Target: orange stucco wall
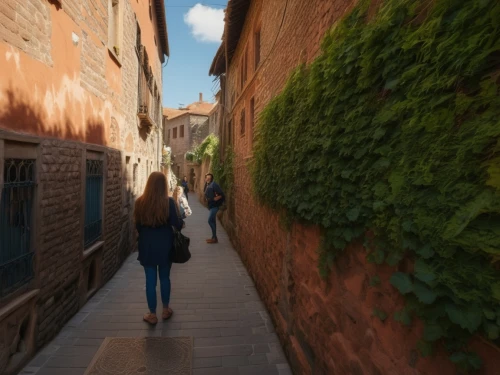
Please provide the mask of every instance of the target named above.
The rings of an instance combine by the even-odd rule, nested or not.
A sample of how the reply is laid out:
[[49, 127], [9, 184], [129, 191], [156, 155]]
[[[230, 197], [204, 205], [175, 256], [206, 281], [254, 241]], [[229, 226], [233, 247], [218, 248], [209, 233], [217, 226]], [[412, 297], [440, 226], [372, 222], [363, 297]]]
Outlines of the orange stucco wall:
[[[84, 6], [87, 1], [67, 0], [61, 8], [45, 0], [30, 0], [25, 3], [19, 0], [8, 0], [0, 8], [0, 16], [11, 17], [11, 22], [0, 22], [0, 128], [38, 135], [69, 139], [110, 146], [122, 149], [126, 142], [113, 139], [110, 129], [113, 116], [125, 140], [125, 133], [137, 130], [136, 118], [126, 112], [137, 108], [127, 108], [123, 101], [125, 81], [137, 90], [137, 62], [132, 50], [125, 47], [126, 42], [135, 43], [135, 21], [131, 11], [135, 14], [141, 28], [142, 42], [147, 49], [156, 82], [161, 90], [161, 54], [160, 41], [154, 8], [151, 20], [148, 1], [124, 0], [123, 23], [124, 34], [132, 29], [134, 33], [128, 40], [123, 36], [123, 54], [120, 65], [107, 49], [107, 1], [98, 2], [96, 7]], [[25, 30], [21, 30], [20, 21], [31, 16]], [[45, 52], [38, 53], [43, 44]], [[78, 41], [73, 41], [75, 35]]]

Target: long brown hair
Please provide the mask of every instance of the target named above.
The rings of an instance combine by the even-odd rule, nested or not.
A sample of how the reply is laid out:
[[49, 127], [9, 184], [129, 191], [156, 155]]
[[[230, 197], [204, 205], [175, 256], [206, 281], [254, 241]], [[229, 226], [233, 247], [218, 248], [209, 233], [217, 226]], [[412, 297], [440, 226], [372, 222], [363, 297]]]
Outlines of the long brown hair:
[[134, 218], [137, 224], [153, 227], [158, 227], [168, 223], [169, 215], [169, 201], [166, 175], [160, 172], [154, 172], [149, 176], [143, 195], [136, 200], [134, 211]]

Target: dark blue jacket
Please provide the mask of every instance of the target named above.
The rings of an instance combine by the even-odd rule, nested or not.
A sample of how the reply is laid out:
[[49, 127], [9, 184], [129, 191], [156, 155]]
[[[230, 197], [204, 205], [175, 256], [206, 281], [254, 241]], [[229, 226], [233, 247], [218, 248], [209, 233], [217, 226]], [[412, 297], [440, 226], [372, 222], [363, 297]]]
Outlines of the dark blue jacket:
[[141, 225], [135, 225], [139, 234], [138, 239], [138, 259], [143, 266], [165, 266], [170, 264], [170, 254], [173, 244], [173, 227], [179, 230], [182, 228], [183, 222], [178, 216], [174, 200], [169, 197], [169, 223], [163, 226], [155, 228]]
[[[209, 183], [205, 188], [205, 197], [207, 201], [209, 210], [211, 208], [221, 206], [225, 199], [225, 196], [222, 190], [218, 184], [214, 182]], [[214, 201], [215, 195], [216, 194], [222, 196], [222, 199], [218, 200], [219, 201]]]
[[184, 181], [183, 182], [182, 180], [181, 185], [183, 188], [185, 193], [188, 193], [189, 191], [188, 182]]

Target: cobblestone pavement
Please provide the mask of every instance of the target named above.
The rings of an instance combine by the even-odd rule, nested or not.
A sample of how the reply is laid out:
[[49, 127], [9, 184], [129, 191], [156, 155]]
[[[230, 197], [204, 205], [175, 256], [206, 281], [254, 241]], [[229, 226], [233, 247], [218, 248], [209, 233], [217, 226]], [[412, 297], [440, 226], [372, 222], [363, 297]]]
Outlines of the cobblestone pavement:
[[[194, 214], [187, 219], [184, 233], [191, 238], [192, 259], [184, 265], [173, 264], [171, 277], [172, 285], [171, 306], [175, 313], [168, 322], [160, 322], [153, 328], [142, 321], [142, 315], [147, 311], [144, 273], [136, 258], [138, 254], [132, 254], [117, 273], [66, 325], [55, 339], [43, 348], [23, 370], [21, 375], [83, 375], [105, 337], [194, 336], [193, 375], [243, 375], [254, 374], [263, 375], [274, 374], [279, 375], [292, 374], [268, 314], [256, 291], [253, 283], [237, 253], [233, 248], [222, 226], [218, 223], [219, 244], [207, 245], [205, 239], [210, 237], [210, 230], [207, 221], [209, 212], [192, 196], [190, 204]], [[157, 313], [161, 314], [161, 302]], [[160, 301], [158, 284], [158, 301]]]

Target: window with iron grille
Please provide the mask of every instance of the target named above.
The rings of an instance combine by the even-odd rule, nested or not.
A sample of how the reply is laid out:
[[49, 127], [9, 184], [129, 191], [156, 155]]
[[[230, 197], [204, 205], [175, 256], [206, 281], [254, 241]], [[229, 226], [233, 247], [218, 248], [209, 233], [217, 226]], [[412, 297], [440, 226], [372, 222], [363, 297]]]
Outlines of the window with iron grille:
[[6, 159], [4, 163], [4, 183], [0, 203], [0, 298], [8, 295], [29, 282], [34, 277], [34, 268], [33, 261], [34, 253], [32, 247], [32, 212], [35, 189], [35, 159]]
[[87, 248], [101, 239], [102, 235], [102, 205], [103, 183], [103, 160], [86, 159], [86, 182], [85, 205], [85, 216], [84, 239], [84, 248]]

